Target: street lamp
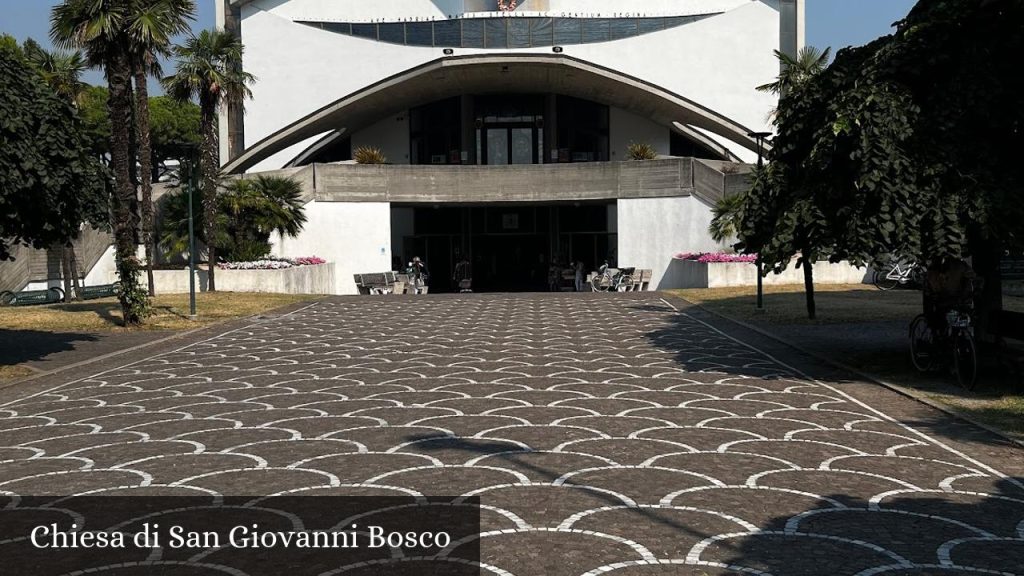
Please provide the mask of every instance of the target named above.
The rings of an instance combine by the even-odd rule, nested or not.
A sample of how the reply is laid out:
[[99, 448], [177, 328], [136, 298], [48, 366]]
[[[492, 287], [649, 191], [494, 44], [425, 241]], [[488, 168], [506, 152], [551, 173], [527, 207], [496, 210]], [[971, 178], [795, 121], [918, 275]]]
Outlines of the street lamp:
[[[757, 287], [756, 308], [760, 311], [764, 311], [763, 284], [763, 269], [759, 253], [756, 261], [757, 275]], [[757, 144], [758, 159], [757, 166], [759, 170], [763, 169], [763, 158], [764, 144], [765, 140], [771, 136], [771, 132], [750, 132], [747, 137], [754, 138]]]
[[189, 320], [197, 321], [195, 274], [196, 276], [195, 253], [195, 242], [193, 204], [194, 191], [198, 186], [198, 145], [191, 143], [176, 143], [175, 147], [182, 151], [179, 169], [179, 183], [185, 187], [188, 193], [188, 223], [189, 245], [189, 281], [190, 307]]

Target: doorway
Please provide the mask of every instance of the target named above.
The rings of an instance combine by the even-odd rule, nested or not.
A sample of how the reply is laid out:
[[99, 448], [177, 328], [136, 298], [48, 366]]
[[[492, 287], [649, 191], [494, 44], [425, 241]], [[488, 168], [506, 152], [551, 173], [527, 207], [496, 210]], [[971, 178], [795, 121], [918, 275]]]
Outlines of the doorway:
[[490, 165], [512, 165], [535, 164], [539, 162], [538, 150], [542, 148], [542, 143], [540, 139], [540, 130], [534, 125], [526, 123], [501, 123], [485, 125], [482, 131], [485, 143], [482, 150], [483, 154], [482, 163]]

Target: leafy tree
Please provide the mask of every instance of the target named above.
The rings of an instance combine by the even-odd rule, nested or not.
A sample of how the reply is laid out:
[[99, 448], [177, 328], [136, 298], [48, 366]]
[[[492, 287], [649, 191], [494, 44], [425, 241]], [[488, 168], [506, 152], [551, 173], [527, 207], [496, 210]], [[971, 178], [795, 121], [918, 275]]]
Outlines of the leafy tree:
[[[273, 176], [258, 176], [252, 179], [232, 180], [218, 197], [218, 208], [215, 214], [217, 235], [211, 243], [203, 232], [199, 238], [207, 245], [214, 244], [228, 261], [251, 261], [267, 256], [271, 251], [270, 234], [276, 233], [282, 236], [297, 237], [306, 221], [301, 185], [293, 179]], [[188, 197], [184, 190], [170, 196], [164, 205], [164, 214], [160, 246], [174, 255], [188, 251]], [[193, 213], [194, 222], [202, 224], [205, 214]], [[202, 230], [209, 229], [201, 225]]]
[[96, 157], [105, 161], [110, 151], [110, 140], [111, 134], [110, 119], [107, 108], [109, 90], [105, 87], [86, 85], [81, 94], [78, 109], [78, 114], [82, 121], [84, 134], [89, 143], [89, 148]]
[[153, 180], [157, 181], [160, 176], [160, 166], [170, 159], [181, 160], [181, 144], [200, 144], [200, 111], [197, 105], [188, 101], [180, 101], [168, 96], [150, 97], [149, 104], [151, 141], [153, 153]]
[[102, 223], [106, 221], [106, 193], [102, 168], [91, 156], [73, 107], [46, 84], [14, 43], [4, 39], [0, 44], [0, 121], [0, 209], [0, 260], [10, 258], [9, 248], [17, 242], [41, 249], [57, 244], [66, 244], [77, 234], [82, 222]]
[[136, 238], [139, 228], [136, 189], [132, 176], [135, 164], [132, 146], [132, 104], [131, 91], [132, 69], [132, 39], [128, 28], [134, 0], [66, 0], [53, 8], [51, 16], [51, 37], [56, 45], [84, 51], [90, 64], [103, 66], [109, 90], [107, 106], [111, 129], [110, 148], [110, 166], [114, 179], [114, 192], [112, 200], [112, 226], [114, 234], [116, 266], [121, 288], [119, 294], [124, 323], [128, 325], [140, 324], [148, 312], [149, 300], [147, 293], [139, 287], [140, 264], [135, 252]]
[[[169, 93], [180, 100], [198, 99], [201, 115], [201, 128], [202, 138], [200, 158], [200, 168], [202, 175], [202, 200], [204, 215], [204, 236], [210, 239], [217, 236], [215, 215], [218, 205], [217, 196], [220, 173], [217, 112], [223, 106], [242, 106], [245, 100], [252, 96], [249, 86], [254, 80], [253, 76], [242, 70], [243, 46], [240, 39], [229, 32], [204, 30], [186, 41], [183, 46], [177, 46], [174, 52], [178, 62], [177, 73], [163, 81]], [[211, 244], [208, 248], [209, 276], [209, 290], [215, 292], [216, 246]]]
[[893, 34], [859, 48], [842, 50], [829, 68], [791, 91], [780, 102], [777, 120], [778, 133], [765, 170], [759, 174], [746, 204], [741, 235], [745, 249], [760, 252], [763, 261], [772, 268], [781, 270], [798, 251], [859, 264], [880, 264], [893, 252], [927, 261], [973, 256], [975, 268], [986, 278], [987, 302], [999, 305], [998, 258], [1002, 249], [1020, 249], [1024, 243], [1024, 204], [1020, 200], [1024, 169], [1016, 157], [1024, 147], [1024, 107], [1020, 106], [1024, 85], [1016, 56], [1024, 52], [1024, 3], [1019, 0], [921, 0]]

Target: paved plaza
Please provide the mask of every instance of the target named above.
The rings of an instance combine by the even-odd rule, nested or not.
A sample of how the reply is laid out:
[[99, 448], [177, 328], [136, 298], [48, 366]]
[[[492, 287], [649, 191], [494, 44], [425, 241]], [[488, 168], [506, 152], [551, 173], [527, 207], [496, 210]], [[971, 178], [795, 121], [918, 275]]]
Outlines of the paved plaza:
[[[128, 359], [136, 362], [82, 378], [92, 370], [5, 392], [0, 401], [0, 491], [9, 495], [132, 494], [200, 494], [469, 495], [481, 497], [481, 573], [519, 576], [840, 575], [1024, 574], [1024, 485], [998, 463], [932, 438], [931, 431], [888, 410], [896, 395], [881, 388], [866, 398], [849, 393], [843, 381], [815, 381], [656, 294], [588, 295], [337, 298], [234, 329], [175, 351]], [[349, 567], [350, 574], [387, 574], [380, 562]], [[460, 558], [454, 546], [441, 561]], [[1024, 452], [1003, 449], [1019, 461]]]

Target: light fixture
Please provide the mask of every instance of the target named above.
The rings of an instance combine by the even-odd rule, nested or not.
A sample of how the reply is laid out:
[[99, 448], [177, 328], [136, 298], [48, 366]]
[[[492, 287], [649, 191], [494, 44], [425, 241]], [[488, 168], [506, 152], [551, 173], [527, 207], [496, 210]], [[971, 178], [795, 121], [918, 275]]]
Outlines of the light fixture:
[[447, 56], [455, 55], [454, 54], [454, 50], [451, 48], [446, 48], [443, 50], [443, 54]]
[[564, 50], [563, 47], [559, 46], [555, 46], [552, 48], [553, 52], [558, 54], [563, 53]]

